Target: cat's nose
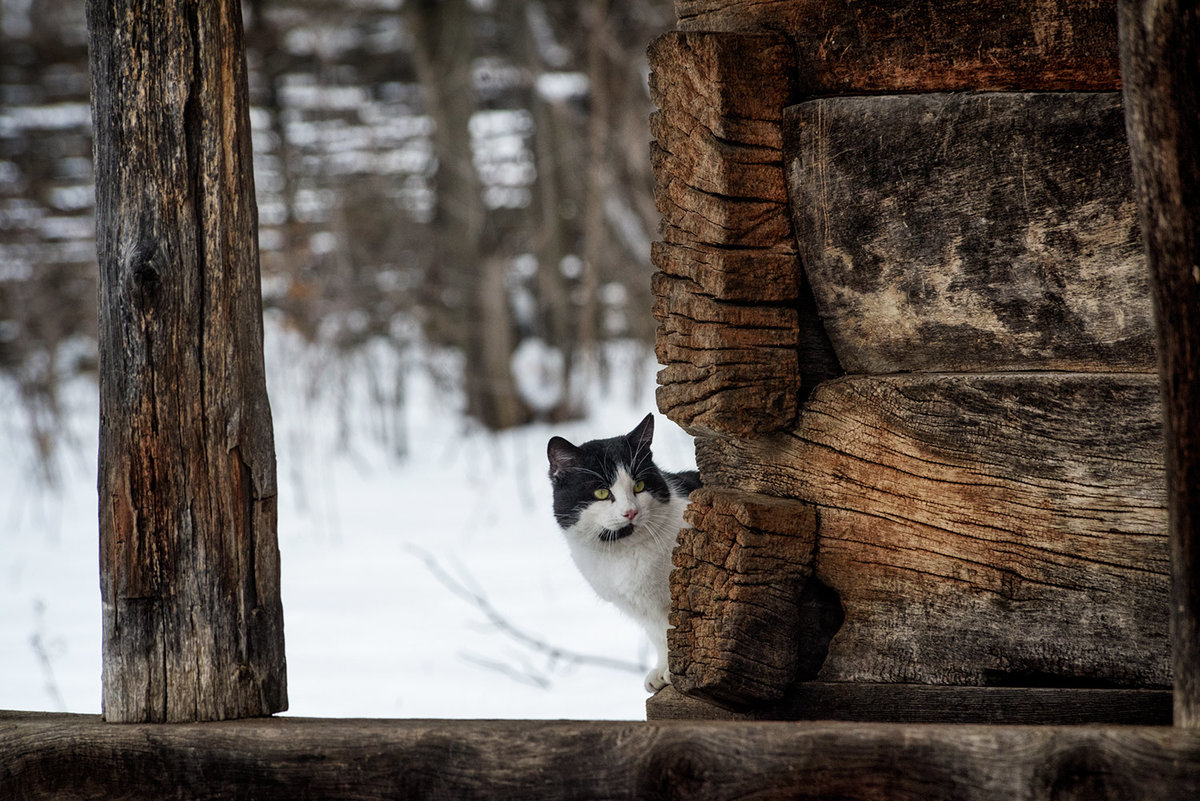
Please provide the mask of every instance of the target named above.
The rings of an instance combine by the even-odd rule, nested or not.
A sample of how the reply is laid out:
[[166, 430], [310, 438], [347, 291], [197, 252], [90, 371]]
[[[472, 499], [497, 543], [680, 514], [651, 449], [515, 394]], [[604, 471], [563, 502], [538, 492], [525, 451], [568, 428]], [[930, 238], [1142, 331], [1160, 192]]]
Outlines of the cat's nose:
[[635, 508], [631, 508], [623, 512], [624, 517], [631, 521], [638, 515], [638, 510]]

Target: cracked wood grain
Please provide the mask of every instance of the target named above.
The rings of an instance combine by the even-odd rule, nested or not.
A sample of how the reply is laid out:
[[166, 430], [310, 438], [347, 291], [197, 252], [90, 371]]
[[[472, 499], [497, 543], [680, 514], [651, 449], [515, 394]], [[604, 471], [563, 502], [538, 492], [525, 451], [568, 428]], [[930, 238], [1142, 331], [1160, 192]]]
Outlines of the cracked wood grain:
[[1157, 688], [1170, 685], [1167, 615], [1168, 571], [1162, 434], [1157, 380], [1152, 374], [1009, 374], [848, 377], [820, 384], [809, 398], [793, 432], [747, 439], [700, 439], [696, 455], [707, 486], [813, 503], [819, 520], [813, 574], [839, 595], [846, 615], [819, 675], [822, 680], [977, 685], [1014, 682]]
[[794, 419], [800, 383], [798, 303], [802, 295], [795, 246], [786, 204], [780, 123], [784, 107], [794, 99], [794, 64], [790, 44], [781, 36], [769, 33], [724, 35], [668, 33], [650, 46], [652, 98], [660, 109], [652, 117], [655, 202], [663, 217], [659, 241], [653, 248], [657, 353], [664, 368], [659, 375], [658, 407], [673, 420], [691, 431], [743, 435], [785, 427]]
[[731, 491], [702, 489], [693, 493], [686, 518], [693, 527], [676, 550], [672, 584], [672, 629], [668, 632], [673, 682], [684, 693], [734, 704], [760, 703], [779, 699], [797, 676], [800, 598], [811, 572], [816, 519], [812, 505]]

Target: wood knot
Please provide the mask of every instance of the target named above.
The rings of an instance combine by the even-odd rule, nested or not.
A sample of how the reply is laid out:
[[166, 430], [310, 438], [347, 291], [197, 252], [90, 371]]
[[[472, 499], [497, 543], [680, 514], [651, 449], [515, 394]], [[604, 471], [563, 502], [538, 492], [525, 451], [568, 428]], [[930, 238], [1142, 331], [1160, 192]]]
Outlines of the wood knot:
[[166, 270], [166, 257], [156, 241], [142, 241], [133, 250], [126, 261], [124, 273], [127, 277], [129, 294], [136, 307], [147, 312], [158, 298], [163, 276]]

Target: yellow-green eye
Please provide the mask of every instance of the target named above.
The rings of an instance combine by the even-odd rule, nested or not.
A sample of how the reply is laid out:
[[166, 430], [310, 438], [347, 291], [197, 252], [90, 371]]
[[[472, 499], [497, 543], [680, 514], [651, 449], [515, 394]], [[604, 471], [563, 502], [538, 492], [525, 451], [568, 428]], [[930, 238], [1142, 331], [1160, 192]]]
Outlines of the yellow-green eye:
[[633, 489], [635, 493], [639, 493], [645, 490], [645, 481], [639, 480], [634, 484]]
[[605, 488], [601, 488], [595, 490], [593, 494], [596, 499], [603, 500], [608, 499], [610, 495], [609, 489]]

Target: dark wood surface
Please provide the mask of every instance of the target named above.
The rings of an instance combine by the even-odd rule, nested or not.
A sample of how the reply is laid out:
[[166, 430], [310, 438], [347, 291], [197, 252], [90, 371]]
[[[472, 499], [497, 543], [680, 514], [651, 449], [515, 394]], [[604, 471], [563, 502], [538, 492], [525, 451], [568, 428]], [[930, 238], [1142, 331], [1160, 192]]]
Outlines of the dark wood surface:
[[99, 332], [101, 413], [99, 455], [100, 584], [103, 603], [103, 710], [113, 721], [183, 721], [267, 714], [287, 708], [276, 526], [276, 478], [271, 416], [265, 387], [255, 205], [241, 11], [237, 2], [145, 4], [96, 0], [88, 3], [96, 173], [96, 204], [100, 290]]
[[1121, 3], [1122, 62], [1128, 135], [1157, 319], [1165, 426], [1171, 556], [1173, 565], [1171, 634], [1174, 656], [1177, 725], [1200, 728], [1200, 452], [1200, 10], [1195, 3], [1170, 2], [1150, 3], [1127, 0]]
[[1200, 733], [1167, 727], [919, 725], [847, 723], [723, 722], [421, 721], [274, 719], [183, 725], [106, 725], [93, 716], [0, 713], [0, 797], [22, 801], [71, 798], [138, 799], [347, 799], [581, 799], [850, 799], [902, 801], [1009, 801], [1025, 799], [1098, 799], [1159, 801], [1200, 797]]
[[675, 0], [679, 29], [693, 31], [739, 31], [768, 30], [786, 33], [796, 44], [798, 88], [805, 95], [867, 94], [964, 90], [1112, 90], [1120, 88], [1114, 0], [1074, 0], [1065, 3], [1034, 0], [884, 0], [868, 3], [851, 0]]
[[785, 149], [798, 249], [822, 319], [845, 372], [1057, 370], [1153, 372], [1156, 362], [1149, 291], [1131, 183], [1120, 93], [981, 93], [820, 99], [793, 106], [787, 114]]
[[731, 706], [717, 704], [681, 693], [677, 687], [668, 686], [647, 700], [647, 717], [652, 720], [829, 720], [863, 722], [902, 722], [909, 724], [1065, 725], [1170, 725], [1172, 718], [1172, 694], [1170, 690], [1063, 687], [982, 687], [846, 682], [804, 682], [793, 686], [784, 698], [761, 706]]
[[852, 376], [820, 384], [806, 403], [793, 432], [750, 439], [698, 438], [697, 460], [706, 485], [803, 501], [817, 506], [813, 574], [836, 593], [846, 614], [818, 677], [822, 680], [974, 685], [1031, 684], [1166, 687], [1171, 683], [1167, 618], [1169, 584], [1163, 458], [1157, 376], [1149, 375], [1044, 374]]

